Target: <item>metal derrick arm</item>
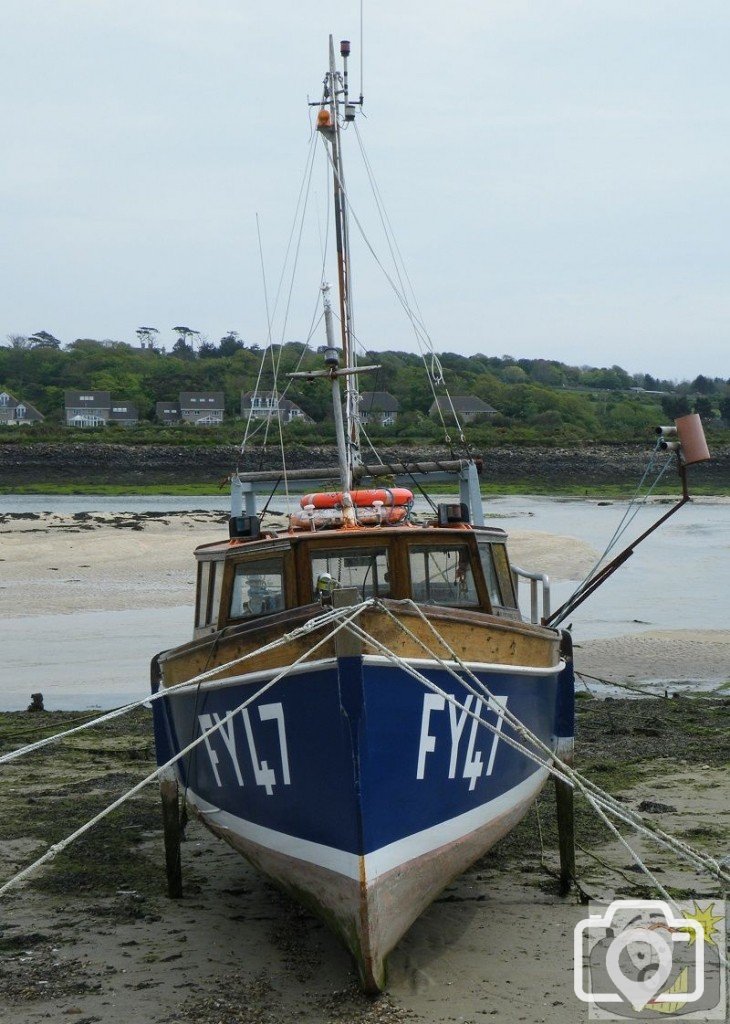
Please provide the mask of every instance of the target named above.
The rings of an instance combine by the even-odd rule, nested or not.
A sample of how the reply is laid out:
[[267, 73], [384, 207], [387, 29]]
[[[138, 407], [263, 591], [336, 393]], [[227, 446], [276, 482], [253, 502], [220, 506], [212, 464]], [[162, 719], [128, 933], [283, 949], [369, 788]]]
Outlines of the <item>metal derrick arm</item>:
[[[362, 465], [354, 469], [353, 476], [356, 481], [369, 477], [379, 477], [406, 474], [415, 474], [424, 475], [437, 472], [458, 473], [468, 468], [471, 460], [448, 460], [405, 463], [397, 462]], [[288, 480], [330, 480], [339, 478], [340, 466], [322, 468], [289, 470], [287, 474]], [[239, 473], [235, 476], [242, 482], [278, 481], [282, 475], [280, 470], [265, 470]], [[480, 473], [482, 468], [482, 459], [472, 460]]]
[[637, 538], [602, 568], [599, 572], [548, 617], [542, 620], [542, 625], [556, 627], [603, 584], [611, 575], [633, 555], [635, 549], [691, 499], [688, 489], [687, 472], [685, 465], [678, 453], [678, 469], [682, 486], [682, 496], [678, 502]]

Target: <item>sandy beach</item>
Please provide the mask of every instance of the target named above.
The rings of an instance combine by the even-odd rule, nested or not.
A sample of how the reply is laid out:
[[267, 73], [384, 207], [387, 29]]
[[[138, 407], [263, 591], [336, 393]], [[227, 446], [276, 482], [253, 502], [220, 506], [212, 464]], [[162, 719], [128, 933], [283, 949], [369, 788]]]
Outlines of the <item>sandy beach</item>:
[[[229, 849], [192, 821], [183, 848], [185, 895], [179, 902], [165, 896], [158, 800], [154, 786], [29, 883], [3, 898], [0, 932], [0, 1016], [17, 1024], [66, 1019], [82, 1022], [161, 1024], [174, 1020], [213, 1024], [433, 1021], [575, 1024], [587, 1020], [587, 1009], [572, 993], [572, 931], [586, 911], [577, 894], [559, 898], [551, 785], [518, 830], [452, 884], [408, 932], [391, 957], [388, 992], [374, 1001], [359, 994], [348, 957], [323, 925], [278, 893]], [[0, 611], [7, 618], [192, 605], [192, 546], [220, 537], [226, 517], [208, 513], [166, 516], [78, 514], [74, 516], [6, 517], [0, 523]], [[577, 764], [634, 809], [648, 799], [666, 808], [651, 819], [717, 855], [728, 849], [727, 700], [715, 697], [605, 701], [584, 692], [578, 702]], [[153, 766], [148, 712], [142, 711], [133, 719], [92, 731], [3, 768], [5, 785], [0, 793], [0, 878], [5, 879], [142, 777]], [[653, 630], [592, 643], [579, 651], [581, 668], [589, 675], [633, 684], [656, 678], [728, 681], [730, 631]], [[579, 876], [583, 890], [596, 898], [647, 893], [642, 877], [633, 870], [629, 857], [585, 807], [578, 807]], [[594, 562], [596, 552], [575, 538], [512, 531], [513, 560], [577, 578]], [[637, 844], [665, 885], [699, 897], [716, 898], [714, 882], [679, 866], [670, 854]], [[65, 723], [72, 715], [0, 714], [0, 749], [8, 749]]]

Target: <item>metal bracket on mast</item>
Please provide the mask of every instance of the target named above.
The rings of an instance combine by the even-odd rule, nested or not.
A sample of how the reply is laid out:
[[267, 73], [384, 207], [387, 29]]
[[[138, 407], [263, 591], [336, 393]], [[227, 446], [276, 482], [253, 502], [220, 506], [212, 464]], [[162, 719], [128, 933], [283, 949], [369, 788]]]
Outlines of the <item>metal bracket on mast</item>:
[[471, 459], [460, 469], [459, 474], [460, 500], [469, 507], [471, 523], [475, 526], [482, 528], [485, 524], [483, 508], [478, 476], [479, 471], [476, 463]]

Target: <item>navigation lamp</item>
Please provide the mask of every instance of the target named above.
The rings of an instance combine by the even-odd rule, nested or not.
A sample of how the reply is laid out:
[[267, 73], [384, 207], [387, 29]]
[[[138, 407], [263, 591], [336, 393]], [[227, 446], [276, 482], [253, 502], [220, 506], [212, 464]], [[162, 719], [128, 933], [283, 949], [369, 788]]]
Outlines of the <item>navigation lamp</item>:
[[342, 57], [349, 57], [351, 48], [351, 44], [349, 40], [342, 40], [340, 43], [340, 52]]
[[329, 109], [325, 108], [321, 108], [318, 112], [317, 119], [317, 130], [323, 130], [331, 128], [331, 115]]
[[696, 412], [679, 418], [675, 421], [677, 435], [681, 445], [683, 461], [687, 465], [709, 461], [711, 457], [706, 441], [700, 417]]
[[309, 518], [310, 522], [310, 528], [313, 533], [316, 528], [314, 516], [315, 509], [315, 505], [312, 503], [308, 503], [303, 506], [303, 510]]
[[324, 351], [324, 360], [326, 365], [333, 368], [337, 368], [339, 365], [339, 352], [335, 347], [327, 346]]
[[352, 122], [355, 120], [356, 110], [356, 105], [353, 103], [345, 103], [345, 122]]

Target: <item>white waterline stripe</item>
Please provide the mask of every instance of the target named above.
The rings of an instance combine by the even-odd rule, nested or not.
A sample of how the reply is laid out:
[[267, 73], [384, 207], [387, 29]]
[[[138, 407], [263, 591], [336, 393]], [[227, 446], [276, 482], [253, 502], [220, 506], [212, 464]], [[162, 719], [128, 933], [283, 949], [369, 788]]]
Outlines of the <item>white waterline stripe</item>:
[[541, 789], [549, 773], [547, 769], [539, 768], [521, 783], [490, 801], [460, 815], [390, 844], [367, 855], [365, 859], [367, 880], [371, 881], [399, 866], [467, 836], [522, 803], [531, 800]]
[[[539, 791], [548, 775], [547, 769], [538, 769], [525, 780], [505, 793], [471, 810], [392, 843], [363, 857], [365, 881], [370, 883], [392, 870], [468, 835], [522, 803], [531, 800]], [[262, 826], [220, 809], [206, 801], [189, 789], [187, 796], [203, 815], [215, 815], [215, 825], [267, 849], [329, 870], [355, 880], [360, 881], [360, 857], [354, 854]]]

